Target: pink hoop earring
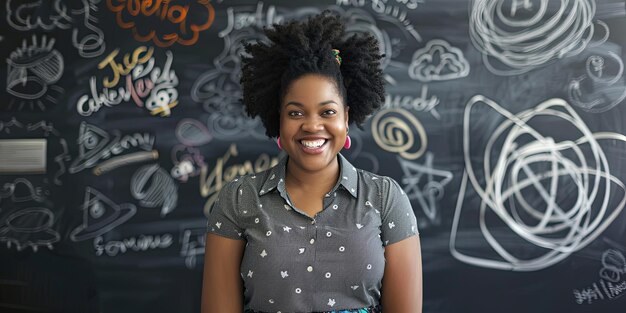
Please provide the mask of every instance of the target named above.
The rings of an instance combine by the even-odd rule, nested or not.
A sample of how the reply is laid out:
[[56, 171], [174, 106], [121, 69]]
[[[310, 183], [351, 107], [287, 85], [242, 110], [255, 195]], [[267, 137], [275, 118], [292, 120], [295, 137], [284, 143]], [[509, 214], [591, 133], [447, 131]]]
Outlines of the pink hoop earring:
[[282, 146], [280, 140], [280, 136], [278, 136], [277, 140], [276, 144], [277, 143], [279, 150], [282, 150]]
[[344, 149], [350, 149], [351, 145], [351, 139], [349, 135], [347, 135], [346, 140], [344, 145]]

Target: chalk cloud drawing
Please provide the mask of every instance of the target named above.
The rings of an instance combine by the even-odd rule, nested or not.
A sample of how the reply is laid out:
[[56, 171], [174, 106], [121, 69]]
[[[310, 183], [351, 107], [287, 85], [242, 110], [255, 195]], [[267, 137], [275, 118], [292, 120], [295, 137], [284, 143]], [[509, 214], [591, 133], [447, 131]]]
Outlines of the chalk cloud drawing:
[[135, 199], [139, 200], [142, 206], [153, 208], [161, 206], [161, 215], [162, 217], [173, 211], [176, 208], [178, 197], [177, 185], [169, 174], [157, 164], [143, 166], [138, 169], [131, 178], [131, 193]]
[[105, 233], [111, 230], [125, 222], [135, 215], [136, 211], [136, 206], [130, 203], [116, 204], [103, 194], [91, 187], [86, 187], [84, 202], [81, 209], [83, 210], [83, 222], [71, 232], [70, 237], [72, 241], [77, 242], [96, 237]]
[[[34, 0], [7, 0], [6, 5], [6, 12], [7, 23], [15, 29], [21, 31], [30, 31], [40, 28], [45, 31], [50, 31], [54, 29], [68, 29], [72, 28], [72, 42], [74, 46], [78, 51], [79, 55], [86, 58], [91, 58], [101, 55], [105, 49], [104, 32], [95, 25], [98, 21], [94, 14], [98, 9], [97, 5], [101, 0], [88, 0], [72, 1], [54, 0], [50, 1]], [[87, 34], [81, 35], [84, 31], [83, 27], [87, 29]], [[68, 5], [76, 6], [68, 8]], [[46, 13], [44, 16], [40, 13]]]
[[[611, 174], [606, 156], [598, 140], [609, 140], [626, 142], [626, 136], [609, 132], [593, 133], [567, 102], [561, 99], [549, 99], [530, 109], [513, 114], [481, 94], [470, 99], [465, 108], [463, 130], [463, 142], [465, 167], [453, 222], [449, 249], [456, 259], [472, 265], [502, 270], [537, 271], [553, 265], [586, 246], [599, 236], [620, 214], [626, 203], [626, 188], [620, 179]], [[483, 168], [473, 165], [477, 158], [470, 151], [483, 150], [472, 138], [471, 125], [472, 109], [480, 104], [505, 119], [492, 133], [484, 147]], [[463, 241], [459, 229], [462, 211], [469, 211], [462, 220], [478, 219], [482, 235], [497, 256], [487, 258], [481, 253], [457, 249], [457, 241]], [[570, 126], [573, 130], [567, 134], [570, 138], [550, 134], [551, 128], [540, 130], [530, 125], [534, 119], [547, 118], [563, 127]], [[510, 241], [510, 236], [518, 236], [522, 245], [508, 251], [506, 246]], [[480, 202], [478, 211], [463, 202], [479, 196]], [[503, 228], [511, 231], [506, 236], [502, 235]], [[490, 228], [497, 222], [498, 232]], [[523, 250], [525, 257], [514, 255]], [[484, 118], [486, 110], [481, 110], [479, 114]], [[571, 201], [571, 195], [575, 195], [577, 201]]]
[[601, 53], [595, 53], [588, 57], [585, 64], [586, 74], [571, 79], [567, 87], [568, 97], [572, 104], [590, 113], [600, 113], [605, 112], [613, 108], [620, 103], [626, 98], [626, 79], [624, 76], [624, 64], [620, 56], [611, 51]]
[[31, 109], [38, 108], [42, 110], [46, 109], [46, 103], [56, 104], [60, 95], [65, 91], [63, 89], [55, 85], [62, 76], [64, 68], [64, 60], [59, 51], [53, 48], [55, 41], [54, 39], [48, 40], [46, 36], [42, 36], [41, 43], [34, 34], [31, 43], [27, 43], [27, 39], [22, 42], [22, 46], [13, 51], [7, 59], [7, 84], [6, 91], [14, 97], [9, 103], [9, 109], [12, 109], [17, 101], [19, 106], [17, 109], [20, 110], [26, 105]]
[[[374, 139], [380, 148], [390, 152], [397, 153], [404, 158], [410, 160], [414, 160], [419, 158], [425, 153], [427, 146], [427, 135], [425, 129], [416, 117], [407, 110], [400, 108], [391, 108], [380, 111], [373, 117], [371, 125], [371, 132]], [[415, 136], [419, 137], [418, 141]]]
[[594, 0], [551, 1], [547, 0], [532, 1], [528, 0], [474, 0], [471, 5], [470, 18], [470, 37], [474, 46], [483, 54], [483, 62], [489, 71], [497, 75], [515, 75], [527, 72], [536, 68], [543, 66], [550, 61], [578, 54], [584, 50], [590, 42], [594, 34], [594, 25], [593, 20], [596, 8]]
[[403, 171], [402, 183], [404, 190], [410, 200], [416, 200], [430, 223], [433, 225], [439, 225], [441, 221], [438, 202], [444, 195], [444, 187], [452, 180], [453, 175], [450, 171], [438, 170], [433, 167], [433, 154], [429, 152], [425, 154], [424, 162], [421, 164], [405, 160], [400, 157], [396, 157]]
[[446, 41], [441, 39], [433, 39], [427, 43], [425, 47], [416, 51], [413, 56], [412, 62], [409, 67], [409, 76], [413, 79], [425, 82], [450, 80], [465, 77], [470, 73], [470, 65], [459, 48], [453, 47]]
[[4, 220], [0, 221], [0, 241], [5, 242], [9, 249], [14, 244], [18, 252], [29, 247], [35, 252], [42, 246], [52, 250], [54, 244], [60, 241], [60, 234], [51, 228], [54, 222], [54, 215], [52, 211], [43, 207], [30, 207], [25, 209], [19, 209], [7, 216]]

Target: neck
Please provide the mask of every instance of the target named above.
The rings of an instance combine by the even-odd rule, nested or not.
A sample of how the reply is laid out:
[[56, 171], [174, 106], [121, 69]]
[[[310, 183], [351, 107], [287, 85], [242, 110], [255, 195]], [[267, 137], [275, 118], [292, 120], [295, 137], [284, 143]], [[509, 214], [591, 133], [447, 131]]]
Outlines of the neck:
[[299, 188], [305, 188], [309, 190], [315, 190], [322, 191], [325, 193], [331, 190], [338, 180], [340, 173], [339, 161], [337, 157], [327, 168], [317, 171], [307, 171], [301, 168], [294, 166], [292, 162], [288, 162], [286, 170], [286, 184], [289, 186], [296, 186]]

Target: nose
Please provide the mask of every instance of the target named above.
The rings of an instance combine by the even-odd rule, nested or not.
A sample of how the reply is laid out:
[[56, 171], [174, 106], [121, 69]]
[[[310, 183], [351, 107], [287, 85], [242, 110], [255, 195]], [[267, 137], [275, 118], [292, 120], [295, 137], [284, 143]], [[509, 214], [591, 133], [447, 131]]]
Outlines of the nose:
[[308, 116], [303, 122], [301, 126], [301, 129], [306, 132], [313, 133], [315, 133], [323, 130], [324, 126], [323, 122], [320, 117], [314, 116]]

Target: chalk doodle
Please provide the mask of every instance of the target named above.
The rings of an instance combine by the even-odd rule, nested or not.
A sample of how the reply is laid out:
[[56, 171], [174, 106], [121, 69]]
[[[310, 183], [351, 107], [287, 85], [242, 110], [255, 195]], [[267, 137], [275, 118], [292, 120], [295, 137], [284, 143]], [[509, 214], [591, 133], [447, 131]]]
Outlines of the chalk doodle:
[[[47, 1], [35, 0], [18, 1], [12, 0], [7, 0], [6, 4], [7, 20], [8, 24], [17, 30], [26, 31], [34, 30], [40, 28], [45, 31], [50, 31], [54, 29], [68, 29], [72, 28], [72, 42], [74, 46], [78, 51], [79, 55], [86, 58], [91, 58], [101, 55], [105, 49], [104, 33], [95, 25], [98, 21], [94, 14], [98, 9], [97, 4], [100, 0], [89, 0], [73, 1], [69, 2], [60, 0]], [[87, 29], [87, 34], [82, 37], [80, 33], [85, 32], [83, 27]], [[78, 6], [74, 8], [68, 8], [68, 4]], [[47, 14], [49, 12], [54, 12], [51, 14]]]
[[177, 179], [182, 182], [186, 182], [189, 178], [198, 176], [200, 173], [200, 168], [206, 165], [203, 153], [198, 148], [182, 145], [174, 145], [171, 152], [171, 158], [174, 165], [170, 172], [173, 178]]
[[112, 107], [124, 102], [132, 101], [139, 107], [145, 107], [153, 116], [158, 114], [162, 117], [171, 116], [171, 109], [178, 105], [178, 92], [176, 88], [179, 82], [175, 72], [172, 68], [173, 56], [172, 51], [166, 51], [166, 60], [163, 68], [155, 66], [155, 60], [153, 56], [154, 48], [141, 46], [134, 50], [132, 54], [124, 54], [123, 63], [116, 62], [116, 57], [119, 53], [119, 49], [114, 50], [97, 65], [99, 69], [109, 68], [113, 75], [103, 78], [103, 89], [99, 92], [97, 88], [97, 80], [95, 75], [89, 79], [90, 93], [84, 95], [79, 98], [76, 105], [78, 113], [84, 116], [90, 116], [100, 110], [103, 106]]
[[79, 154], [73, 161], [69, 168], [69, 172], [73, 174], [95, 166], [101, 161], [119, 155], [132, 148], [138, 148], [147, 151], [151, 151], [154, 145], [155, 137], [147, 133], [138, 133], [122, 136], [119, 131], [115, 130], [113, 139], [106, 131], [85, 122], [81, 122], [77, 141], [79, 150]]
[[344, 10], [339, 7], [334, 8], [346, 23], [346, 36], [361, 33], [369, 34], [375, 37], [379, 44], [380, 53], [385, 56], [381, 60], [381, 67], [384, 72], [385, 80], [392, 85], [397, 85], [397, 79], [393, 77], [387, 68], [392, 65], [406, 70], [407, 65], [404, 59], [403, 52], [407, 46], [421, 42], [422, 39], [405, 12], [394, 10], [389, 14], [382, 13], [375, 16], [365, 10], [358, 8], [351, 8]]
[[7, 122], [3, 121], [0, 121], [0, 131], [2, 131], [6, 133], [6, 134], [10, 134], [13, 128], [24, 128], [24, 125], [13, 117], [10, 118], [12, 119]]
[[428, 95], [428, 85], [422, 85], [420, 94], [417, 98], [411, 95], [395, 95], [391, 93], [387, 93], [385, 97], [385, 102], [383, 105], [384, 109], [399, 108], [421, 112], [428, 112], [435, 118], [439, 120], [441, 118], [436, 108], [440, 103], [440, 99], [435, 95]]
[[205, 111], [210, 113], [207, 123], [208, 130], [214, 137], [225, 140], [231, 140], [247, 136], [251, 136], [258, 139], [265, 139], [260, 118], [251, 119], [247, 116], [240, 101], [242, 94], [238, 76], [241, 71], [241, 57], [244, 43], [262, 40], [261, 32], [248, 28], [242, 30], [230, 32], [224, 36], [224, 48], [220, 55], [214, 60], [215, 69], [202, 74], [194, 83], [191, 96], [194, 101], [202, 103]]
[[626, 80], [624, 76], [624, 65], [621, 57], [612, 51], [607, 51], [605, 56], [595, 54], [588, 57], [586, 61], [586, 75], [582, 75], [571, 80], [568, 85], [568, 96], [572, 104], [588, 112], [595, 113], [605, 112], [613, 108], [620, 103], [626, 98]]
[[[427, 135], [425, 130], [421, 123], [409, 111], [399, 108], [386, 109], [376, 113], [372, 120], [371, 127], [372, 136], [379, 147], [387, 151], [397, 153], [404, 158], [409, 160], [413, 160], [417, 159], [425, 153], [427, 145]], [[416, 134], [420, 140], [415, 139]]]
[[85, 198], [81, 209], [83, 210], [83, 219], [82, 224], [75, 228], [70, 234], [70, 239], [75, 242], [83, 241], [87, 239], [94, 238], [103, 234], [111, 230], [125, 222], [135, 215], [136, 211], [136, 207], [130, 203], [116, 204], [107, 197], [95, 189], [88, 186], [85, 191]]
[[[534, 1], [524, 0], [515, 0], [511, 2], [509, 11], [505, 13], [504, 4], [510, 2], [506, 0], [474, 0], [471, 5], [470, 20], [470, 37], [474, 46], [483, 54], [483, 62], [489, 71], [497, 75], [515, 75], [527, 72], [544, 65], [550, 61], [577, 54], [583, 51], [591, 41], [594, 33], [595, 0], [580, 0], [551, 2], [547, 0]], [[549, 2], [560, 7], [554, 8], [548, 5]]]
[[64, 62], [63, 57], [57, 50], [53, 48], [55, 42], [54, 38], [48, 41], [47, 37], [43, 36], [40, 43], [34, 34], [29, 45], [25, 39], [22, 43], [22, 46], [13, 51], [7, 59], [7, 84], [6, 91], [15, 97], [9, 103], [8, 109], [12, 109], [16, 101], [19, 103], [18, 111], [22, 109], [27, 104], [30, 109], [34, 109], [35, 105], [42, 110], [46, 109], [45, 103], [49, 103], [56, 104], [60, 95], [65, 91], [63, 89], [55, 85], [62, 76], [64, 68]]
[[99, 176], [117, 168], [128, 165], [147, 161], [151, 161], [158, 160], [159, 155], [157, 150], [153, 150], [151, 151], [145, 151], [132, 153], [125, 155], [116, 157], [103, 162], [95, 167], [93, 170], [93, 175]]
[[[586, 246], [599, 236], [618, 216], [626, 203], [626, 187], [618, 178], [611, 174], [606, 156], [598, 141], [626, 142], [626, 136], [617, 133], [605, 132], [593, 133], [567, 102], [561, 99], [551, 99], [543, 102], [533, 108], [513, 114], [486, 97], [477, 94], [466, 105], [463, 126], [464, 135], [463, 140], [465, 167], [453, 222], [450, 243], [450, 250], [453, 256], [463, 262], [477, 266], [503, 270], [536, 271], [553, 265]], [[460, 216], [463, 211], [470, 210], [469, 204], [464, 204], [470, 186], [480, 198], [479, 209], [465, 215], [463, 221], [473, 218], [478, 220], [484, 239], [498, 256], [493, 258], [481, 257], [457, 250]], [[476, 159], [470, 152], [482, 148], [472, 141], [471, 122], [472, 108], [482, 104], [505, 119], [491, 134], [484, 148], [482, 173], [473, 164]], [[534, 253], [525, 253], [525, 257], [515, 256], [514, 252], [520, 253], [521, 246], [507, 251], [505, 239], [498, 238], [489, 227], [496, 222], [505, 224], [511, 235], [518, 236], [524, 243], [523, 250]], [[537, 129], [531, 125], [536, 120], [549, 117], [559, 128], [572, 127], [567, 134], [572, 138], [562, 138], [549, 133], [552, 129]], [[565, 195], [575, 195], [576, 201], [569, 201]], [[486, 111], [478, 113], [484, 118]]]
[[276, 6], [270, 5], [265, 13], [264, 12], [265, 4], [261, 1], [259, 1], [254, 9], [247, 7], [240, 7], [236, 9], [231, 7], [226, 9], [227, 17], [227, 25], [225, 29], [221, 30], [218, 34], [219, 38], [223, 38], [234, 32], [249, 28], [261, 29], [264, 27], [271, 27], [272, 25], [282, 23], [286, 17], [277, 10]]
[[573, 292], [574, 299], [577, 304], [591, 304], [595, 301], [602, 300], [615, 300], [626, 294], [626, 280], [622, 278], [621, 274], [626, 274], [626, 260], [620, 250], [610, 249], [603, 252], [602, 259], [602, 267], [599, 273], [600, 279], [592, 284], [591, 286], [580, 289], [574, 289]]
[[453, 174], [449, 171], [440, 170], [433, 168], [433, 154], [429, 152], [425, 156], [424, 164], [419, 164], [405, 160], [399, 157], [397, 158], [403, 172], [403, 177], [401, 181], [404, 186], [403, 188], [410, 200], [416, 200], [429, 221], [433, 225], [439, 225], [441, 222], [441, 217], [438, 211], [438, 202], [444, 195], [444, 188], [453, 179]]
[[46, 198], [44, 191], [42, 187], [35, 187], [28, 179], [24, 178], [17, 178], [11, 183], [5, 183], [0, 191], [0, 200], [5, 199], [10, 199], [12, 203], [21, 202], [31, 201], [43, 202]]
[[213, 139], [208, 129], [201, 123], [196, 120], [192, 119], [182, 119], [177, 125], [175, 130], [175, 134], [178, 140], [185, 145], [190, 146], [198, 146], [203, 145], [208, 143]]
[[138, 236], [127, 238], [120, 240], [113, 240], [105, 241], [103, 237], [101, 236], [94, 238], [93, 245], [96, 256], [101, 256], [106, 255], [112, 257], [129, 252], [127, 251], [144, 252], [149, 250], [164, 249], [169, 248], [173, 243], [173, 236], [166, 232], [165, 234], [147, 235], [142, 234]]
[[210, 173], [206, 165], [202, 166], [200, 176], [200, 195], [207, 199], [203, 210], [205, 215], [209, 216], [210, 210], [217, 197], [219, 192], [225, 184], [240, 176], [257, 173], [268, 169], [278, 164], [278, 157], [271, 157], [266, 154], [259, 155], [254, 164], [248, 160], [244, 161], [243, 164], [236, 164], [226, 167], [227, 164], [231, 157], [238, 157], [238, 150], [236, 144], [231, 144], [229, 148], [222, 157], [218, 158]]
[[161, 215], [162, 217], [173, 211], [177, 207], [178, 195], [177, 185], [169, 174], [157, 164], [143, 166], [138, 169], [131, 178], [131, 193], [140, 203], [143, 206], [152, 208], [161, 207]]
[[6, 217], [0, 224], [0, 240], [6, 243], [9, 249], [12, 244], [16, 246], [17, 251], [21, 251], [30, 246], [34, 252], [38, 251], [38, 248], [42, 246], [52, 250], [54, 244], [60, 241], [60, 237], [59, 233], [51, 228], [54, 222], [54, 215], [52, 211], [43, 207], [32, 207], [24, 209], [19, 209]]
[[409, 76], [413, 79], [419, 80], [423, 82], [440, 81], [455, 79], [465, 77], [470, 73], [470, 66], [460, 49], [452, 46], [447, 41], [440, 39], [433, 39], [427, 43], [425, 47], [416, 51], [413, 56], [411, 64], [409, 67]]
[[194, 269], [198, 263], [197, 259], [205, 254], [206, 234], [206, 224], [199, 224], [197, 225], [182, 225], [180, 239], [181, 246], [180, 255], [185, 260], [185, 264], [188, 269]]
[[116, 22], [122, 29], [131, 29], [134, 38], [141, 42], [152, 42], [159, 47], [168, 47], [176, 43], [187, 46], [195, 44], [199, 38], [199, 33], [210, 28], [215, 18], [215, 10], [209, 0], [184, 1], [180, 4], [175, 1], [147, 1], [125, 0], [106, 0], [106, 7], [116, 14]]
[[363, 7], [368, 3], [370, 3], [373, 10], [378, 13], [385, 13], [389, 14], [391, 13], [400, 11], [402, 6], [407, 9], [412, 10], [417, 9], [419, 5], [424, 3], [426, 0], [336, 0], [336, 5], [342, 6], [346, 6]]

